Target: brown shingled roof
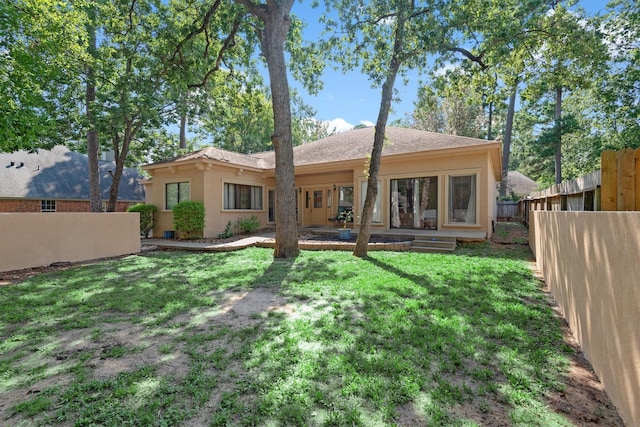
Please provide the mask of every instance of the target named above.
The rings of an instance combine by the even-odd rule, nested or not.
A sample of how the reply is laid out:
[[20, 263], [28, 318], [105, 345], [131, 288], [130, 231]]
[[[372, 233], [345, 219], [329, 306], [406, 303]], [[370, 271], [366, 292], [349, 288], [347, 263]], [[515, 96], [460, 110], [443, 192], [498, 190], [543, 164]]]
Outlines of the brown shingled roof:
[[[326, 138], [298, 146], [294, 148], [294, 159], [296, 166], [318, 164], [330, 162], [365, 159], [372, 151], [375, 128], [369, 127], [333, 135]], [[457, 148], [486, 145], [488, 141], [479, 139], [431, 132], [406, 128], [386, 127], [386, 141], [381, 155], [385, 156]]]
[[262, 158], [249, 154], [245, 154], [212, 147], [206, 147], [201, 150], [163, 161], [154, 163], [154, 164], [169, 163], [177, 162], [177, 163], [190, 161], [193, 160], [212, 160], [231, 164], [235, 165], [260, 169], [270, 168], [269, 167]]
[[[353, 130], [329, 136], [325, 138], [294, 147], [294, 162], [296, 166], [310, 165], [334, 162], [365, 159], [372, 151], [375, 128], [370, 127]], [[413, 153], [458, 148], [480, 146], [495, 142], [480, 139], [405, 128], [386, 127], [386, 142], [383, 149], [383, 156]], [[275, 155], [273, 151], [263, 152], [248, 155], [210, 147], [201, 150], [159, 163], [180, 162], [201, 159], [215, 160], [240, 166], [262, 169], [273, 169], [275, 165]]]

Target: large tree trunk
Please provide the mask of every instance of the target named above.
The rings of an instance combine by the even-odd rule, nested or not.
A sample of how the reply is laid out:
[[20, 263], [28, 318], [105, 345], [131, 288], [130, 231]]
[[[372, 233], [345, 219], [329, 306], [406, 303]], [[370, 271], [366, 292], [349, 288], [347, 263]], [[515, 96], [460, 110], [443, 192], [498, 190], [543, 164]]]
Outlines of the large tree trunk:
[[493, 102], [490, 102], [489, 105], [488, 120], [487, 139], [488, 141], [492, 140], [492, 131], [493, 111]]
[[508, 184], [508, 176], [510, 152], [510, 148], [512, 140], [512, 134], [517, 88], [517, 84], [510, 96], [505, 129], [505, 133], [502, 151], [502, 180], [499, 189], [499, 196], [503, 198], [507, 196], [506, 195]]
[[366, 257], [368, 253], [368, 244], [371, 233], [371, 225], [373, 214], [373, 210], [378, 192], [378, 179], [382, 152], [387, 122], [393, 94], [393, 89], [401, 61], [398, 56], [402, 49], [403, 26], [404, 22], [398, 22], [398, 27], [394, 44], [394, 53], [392, 58], [388, 75], [382, 87], [382, 97], [378, 116], [375, 128], [374, 142], [369, 165], [369, 172], [367, 190], [365, 201], [361, 214], [360, 227], [353, 255], [359, 257]]
[[[100, 188], [99, 151], [99, 142], [97, 133], [93, 108], [96, 98], [96, 92], [94, 71], [92, 65], [86, 65], [86, 91], [85, 96], [87, 124], [88, 122], [87, 141], [88, 172], [90, 212], [102, 212], [101, 188]], [[87, 25], [87, 30], [89, 37], [89, 43], [88, 50], [91, 57], [95, 59], [97, 47], [96, 44], [95, 9], [90, 5], [89, 17], [89, 21]]]
[[116, 133], [114, 134], [113, 141], [113, 147], [115, 155], [115, 171], [112, 171], [111, 176], [112, 180], [109, 193], [109, 198], [107, 206], [107, 212], [115, 212], [119, 190], [119, 186], [124, 168], [125, 161], [128, 155], [130, 144], [133, 140], [139, 128], [137, 125], [130, 124], [126, 126], [124, 134], [122, 138]]
[[179, 142], [179, 148], [183, 150], [186, 150], [187, 146], [186, 141], [186, 132], [187, 116], [186, 109], [180, 112], [180, 119]]
[[263, 54], [266, 60], [269, 74], [274, 116], [274, 132], [271, 139], [274, 147], [276, 163], [275, 172], [276, 196], [275, 212], [276, 228], [276, 240], [274, 254], [274, 258], [290, 258], [297, 257], [299, 253], [297, 230], [294, 164], [293, 159], [293, 148], [291, 122], [290, 95], [287, 76], [287, 69], [284, 54], [284, 44], [290, 25], [289, 13], [294, 0], [269, 1], [263, 15], [264, 30], [258, 32]]
[[561, 125], [562, 103], [562, 93], [563, 89], [560, 87], [556, 88], [555, 105], [555, 124], [557, 139], [557, 143], [555, 157], [555, 183], [558, 184], [562, 182], [562, 173], [561, 164], [562, 150], [561, 152], [562, 144], [562, 132]]

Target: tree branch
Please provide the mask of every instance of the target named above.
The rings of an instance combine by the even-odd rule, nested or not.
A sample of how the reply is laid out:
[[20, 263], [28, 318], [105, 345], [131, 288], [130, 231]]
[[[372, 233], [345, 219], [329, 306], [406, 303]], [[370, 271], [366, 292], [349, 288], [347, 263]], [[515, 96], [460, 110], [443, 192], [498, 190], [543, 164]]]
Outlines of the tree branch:
[[266, 8], [267, 8], [266, 4], [256, 4], [249, 0], [234, 0], [235, 3], [244, 6], [248, 11], [248, 12], [252, 14], [264, 22], [266, 18]]
[[171, 58], [171, 61], [175, 61], [177, 55], [180, 57], [180, 62], [184, 61], [183, 60], [182, 51], [184, 44], [192, 39], [197, 35], [205, 31], [209, 24], [213, 15], [217, 10], [220, 6], [222, 0], [216, 0], [214, 3], [207, 11], [200, 26], [192, 31], [182, 40], [178, 44]]
[[219, 70], [220, 66], [224, 59], [224, 53], [235, 45], [235, 36], [237, 33], [241, 23], [239, 19], [235, 20], [232, 29], [230, 33], [225, 40], [217, 55], [216, 60], [213, 67], [207, 72], [200, 83], [189, 84], [187, 88], [199, 88], [207, 84], [209, 77], [215, 72]]
[[483, 71], [489, 67], [484, 63], [483, 59], [485, 52], [480, 53], [479, 55], [475, 55], [468, 50], [464, 48], [456, 47], [446, 47], [445, 49], [449, 51], [456, 52], [460, 53], [466, 57], [470, 60], [478, 64]]

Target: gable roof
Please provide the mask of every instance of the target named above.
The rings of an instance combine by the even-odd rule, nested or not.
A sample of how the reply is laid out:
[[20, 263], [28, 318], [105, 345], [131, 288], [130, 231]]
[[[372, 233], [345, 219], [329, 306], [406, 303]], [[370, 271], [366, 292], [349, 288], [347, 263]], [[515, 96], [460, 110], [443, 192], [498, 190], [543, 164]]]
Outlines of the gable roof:
[[[162, 165], [168, 163], [179, 163], [203, 160], [215, 161], [245, 167], [260, 169], [268, 169], [270, 166], [263, 158], [258, 155], [245, 154], [212, 147], [206, 147], [198, 151], [153, 163], [152, 165]], [[260, 153], [269, 157], [269, 152]]]
[[[71, 151], [67, 147], [57, 146], [50, 150], [40, 150], [35, 153], [20, 151], [12, 153], [0, 153], [0, 198], [56, 199], [71, 200], [89, 200], [88, 159], [86, 155]], [[144, 189], [140, 182], [143, 178], [134, 168], [124, 168], [119, 188], [118, 201], [144, 202]], [[108, 171], [115, 171], [115, 161], [99, 161], [101, 196], [103, 200], [109, 199], [109, 188], [111, 184], [111, 177]]]
[[[294, 147], [294, 161], [296, 166], [319, 164], [329, 162], [356, 160], [364, 159], [372, 153], [375, 128], [369, 127], [332, 135], [316, 141]], [[406, 128], [392, 127], [387, 127], [385, 134], [386, 139], [381, 156], [387, 156], [461, 148], [482, 147], [492, 144], [500, 146], [498, 142], [460, 136], [438, 133]]]
[[[406, 128], [386, 127], [386, 141], [383, 148], [382, 157], [387, 156], [444, 150], [472, 148], [487, 149], [498, 149], [494, 161], [494, 172], [498, 178], [500, 174], [500, 142], [432, 132]], [[373, 147], [375, 128], [369, 127], [332, 135], [322, 139], [300, 145], [293, 148], [295, 166], [317, 165], [335, 162], [359, 160], [364, 160], [370, 155]], [[251, 154], [244, 154], [211, 147], [206, 147], [201, 150], [171, 159], [144, 166], [151, 169], [173, 163], [205, 161], [220, 162], [242, 167], [249, 167], [261, 170], [270, 170], [275, 168], [275, 155], [274, 151], [263, 152]]]

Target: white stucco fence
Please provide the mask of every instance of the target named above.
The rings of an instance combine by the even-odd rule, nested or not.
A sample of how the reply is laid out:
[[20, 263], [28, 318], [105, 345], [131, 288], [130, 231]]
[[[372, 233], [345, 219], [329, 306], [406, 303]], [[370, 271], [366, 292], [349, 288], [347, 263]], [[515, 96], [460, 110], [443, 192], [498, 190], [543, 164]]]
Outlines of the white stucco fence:
[[77, 262], [136, 253], [140, 252], [139, 213], [0, 213], [0, 271], [5, 271], [44, 266], [59, 262]]

